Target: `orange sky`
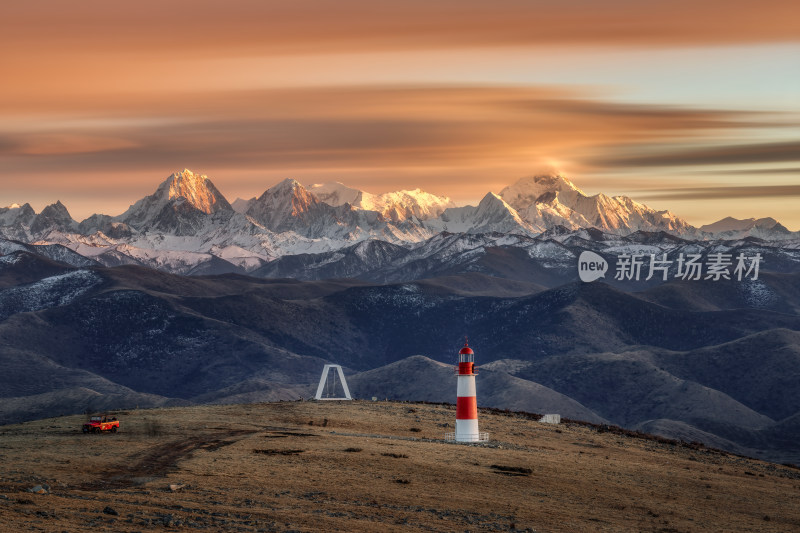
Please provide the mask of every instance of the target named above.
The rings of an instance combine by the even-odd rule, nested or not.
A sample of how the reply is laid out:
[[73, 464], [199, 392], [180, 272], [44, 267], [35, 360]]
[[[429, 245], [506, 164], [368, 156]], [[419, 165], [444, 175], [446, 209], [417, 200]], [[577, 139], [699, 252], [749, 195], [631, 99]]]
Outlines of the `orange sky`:
[[394, 2], [139, 2], [121, 5], [98, 2], [26, 2], [3, 7], [0, 19], [0, 205], [29, 201], [37, 210], [59, 198], [79, 220], [97, 211], [117, 215], [174, 171], [185, 167], [208, 174], [229, 199], [254, 196], [286, 176], [308, 183], [337, 180], [375, 193], [417, 187], [472, 203], [527, 174], [557, 168], [589, 193], [627, 194], [658, 208], [668, 208], [698, 225], [729, 215], [741, 218], [773, 216], [792, 229], [800, 229], [800, 120], [800, 6], [791, 1], [522, 1], [480, 1]]

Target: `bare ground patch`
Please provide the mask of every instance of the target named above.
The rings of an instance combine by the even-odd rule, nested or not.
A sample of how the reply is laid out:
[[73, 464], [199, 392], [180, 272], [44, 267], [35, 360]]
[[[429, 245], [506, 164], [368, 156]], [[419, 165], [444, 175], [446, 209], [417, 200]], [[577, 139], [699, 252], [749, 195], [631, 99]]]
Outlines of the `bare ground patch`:
[[238, 437], [255, 433], [255, 430], [230, 430], [223, 433], [196, 436], [168, 442], [149, 449], [147, 453], [133, 464], [123, 463], [114, 465], [98, 473], [97, 479], [80, 485], [81, 490], [95, 491], [129, 487], [136, 484], [139, 480], [163, 477], [176, 468], [179, 461], [188, 457], [197, 450], [215, 451], [236, 442]]

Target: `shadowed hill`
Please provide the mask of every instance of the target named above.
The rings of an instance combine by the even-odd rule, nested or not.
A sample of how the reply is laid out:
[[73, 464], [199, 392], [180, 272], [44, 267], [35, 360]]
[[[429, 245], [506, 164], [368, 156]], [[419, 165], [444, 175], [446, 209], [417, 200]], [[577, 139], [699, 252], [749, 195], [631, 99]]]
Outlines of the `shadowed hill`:
[[[300, 281], [287, 279], [257, 279], [235, 274], [183, 277], [136, 266], [109, 268], [74, 268], [22, 252], [23, 262], [0, 262], [0, 279], [15, 284], [0, 289], [0, 383], [2, 420], [21, 420], [42, 412], [38, 409], [4, 408], [11, 400], [83, 388], [120, 399], [119, 407], [130, 406], [134, 394], [155, 395], [162, 401], [219, 402], [290, 399], [309, 395], [325, 362], [342, 364], [366, 396], [452, 400], [454, 392], [448, 369], [428, 361], [406, 359], [416, 353], [437, 361], [451, 361], [467, 334], [482, 371], [479, 402], [497, 407], [559, 412], [567, 416], [634, 427], [650, 420], [670, 420], [658, 427], [683, 431], [681, 424], [740, 446], [769, 449], [772, 459], [784, 457], [765, 437], [774, 433], [776, 442], [789, 443], [795, 425], [781, 422], [800, 410], [797, 369], [800, 319], [793, 311], [795, 275], [764, 275], [762, 289], [787, 305], [738, 307], [749, 301], [699, 283], [695, 304], [687, 284], [671, 283], [640, 293], [627, 293], [604, 283], [572, 283], [547, 291], [532, 283], [497, 279], [477, 272], [413, 282], [379, 285], [357, 280]], [[70, 412], [85, 410], [72, 393], [64, 393]], [[400, 362], [405, 380], [395, 381], [393, 367]]]
[[[453, 366], [437, 362], [423, 356], [413, 356], [380, 368], [360, 373], [347, 378], [351, 393], [362, 399], [371, 397], [437, 402], [453, 402], [456, 382]], [[478, 405], [482, 406], [545, 413], [559, 413], [570, 418], [597, 423], [608, 422], [582, 405], [568, 397], [536, 383], [515, 377], [501, 371], [485, 370], [479, 368], [477, 381]]]

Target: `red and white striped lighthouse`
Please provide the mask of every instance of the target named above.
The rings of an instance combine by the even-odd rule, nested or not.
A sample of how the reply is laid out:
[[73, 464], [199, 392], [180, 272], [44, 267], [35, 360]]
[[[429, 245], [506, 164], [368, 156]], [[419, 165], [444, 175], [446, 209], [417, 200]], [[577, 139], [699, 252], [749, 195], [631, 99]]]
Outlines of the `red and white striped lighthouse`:
[[456, 442], [474, 442], [482, 440], [478, 427], [477, 406], [474, 365], [474, 352], [468, 345], [468, 340], [459, 353], [456, 414], [455, 437]]

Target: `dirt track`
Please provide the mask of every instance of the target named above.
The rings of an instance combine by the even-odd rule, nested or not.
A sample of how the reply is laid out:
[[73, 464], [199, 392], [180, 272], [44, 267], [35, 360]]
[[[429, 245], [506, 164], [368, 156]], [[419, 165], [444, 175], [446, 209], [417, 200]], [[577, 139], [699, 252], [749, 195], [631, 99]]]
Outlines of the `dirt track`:
[[[140, 531], [155, 529], [229, 531], [665, 531], [797, 531], [800, 527], [800, 470], [700, 449], [694, 449], [567, 424], [552, 426], [504, 413], [480, 413], [481, 429], [492, 433], [488, 447], [443, 443], [442, 434], [452, 430], [454, 412], [451, 407], [379, 402], [289, 402], [285, 403], [144, 410], [118, 413], [123, 425], [116, 435], [81, 435], [81, 417], [68, 417], [0, 427], [0, 528], [4, 531]], [[31, 494], [27, 489], [42, 483], [50, 485], [50, 495]]]
[[130, 458], [98, 472], [95, 480], [91, 481], [80, 486], [81, 490], [108, 490], [128, 487], [135, 484], [137, 479], [163, 477], [168, 473], [177, 470], [180, 461], [189, 457], [197, 450], [214, 451], [224, 446], [232, 444], [238, 440], [234, 437], [255, 433], [254, 430], [235, 430], [222, 433], [203, 435], [171, 441], [148, 450], [146, 454], [140, 459]]

